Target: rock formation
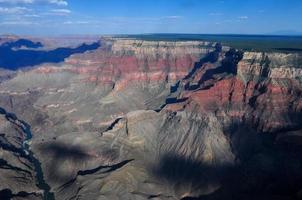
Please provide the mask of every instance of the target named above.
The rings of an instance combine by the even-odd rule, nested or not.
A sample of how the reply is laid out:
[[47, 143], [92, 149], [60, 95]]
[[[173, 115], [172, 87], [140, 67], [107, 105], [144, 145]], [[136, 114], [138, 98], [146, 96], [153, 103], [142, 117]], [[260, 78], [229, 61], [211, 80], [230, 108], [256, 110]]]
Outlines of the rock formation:
[[[16, 127], [16, 120], [22, 119], [30, 126], [33, 137], [29, 145], [34, 157], [41, 165], [44, 180], [55, 200], [76, 199], [216, 199], [298, 199], [302, 196], [301, 122], [302, 117], [301, 54], [244, 52], [214, 43], [198, 41], [150, 41], [116, 38], [102, 38], [98, 49], [72, 55], [59, 63], [42, 63], [37, 66], [18, 71], [0, 81], [0, 106], [6, 109], [5, 113], [15, 113], [9, 119], [2, 116], [4, 135], [1, 136], [1, 155], [14, 153], [13, 149], [5, 149], [9, 143], [20, 149], [24, 140], [20, 136], [24, 130], [17, 131], [8, 131], [8, 126]], [[35, 180], [39, 182], [34, 176], [35, 166], [31, 166], [32, 160], [16, 162], [12, 156], [2, 156], [3, 160], [0, 173], [10, 185], [0, 184], [0, 191], [4, 194], [10, 193], [9, 199], [23, 190], [41, 200], [37, 191], [44, 188], [17, 182], [8, 173], [19, 174], [18, 169], [26, 169], [31, 176], [27, 175], [24, 181]]]

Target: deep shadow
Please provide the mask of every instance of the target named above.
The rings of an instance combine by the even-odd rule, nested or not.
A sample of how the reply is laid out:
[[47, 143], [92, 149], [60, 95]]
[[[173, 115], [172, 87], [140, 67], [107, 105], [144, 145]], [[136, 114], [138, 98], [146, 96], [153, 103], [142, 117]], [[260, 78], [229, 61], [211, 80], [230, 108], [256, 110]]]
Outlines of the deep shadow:
[[0, 147], [4, 150], [11, 152], [15, 153], [13, 154], [19, 154], [17, 155], [23, 158], [30, 159], [29, 156], [28, 157], [22, 148], [18, 148], [13, 145], [8, 143], [4, 141], [2, 141], [2, 136], [0, 136]]
[[85, 150], [80, 146], [76, 146], [68, 144], [56, 142], [57, 143], [50, 143], [40, 147], [41, 152], [43, 156], [48, 156], [49, 158], [48, 164], [45, 173], [47, 174], [46, 177], [51, 180], [55, 182], [64, 182], [71, 178], [76, 173], [72, 170], [62, 172], [63, 166], [67, 170], [70, 166], [73, 170], [73, 165], [78, 166], [79, 166], [84, 162], [88, 160], [91, 156], [87, 154]]
[[268, 199], [287, 200], [296, 200], [301, 199], [302, 179], [302, 160], [301, 156], [302, 152], [301, 143], [282, 144], [276, 143], [276, 134], [288, 131], [295, 130], [298, 128], [296, 127], [289, 128], [285, 130], [279, 130], [276, 132], [267, 133], [259, 132], [256, 126], [249, 121], [242, 121], [234, 120], [229, 127], [225, 127], [224, 131], [229, 137], [232, 144], [233, 151], [239, 160], [236, 166], [230, 171], [231, 173], [222, 180], [222, 185], [220, 189], [213, 193], [208, 195], [203, 195], [199, 197], [187, 197], [182, 200], [218, 200], [222, 199], [227, 200], [239, 200], [243, 199], [250, 200]]
[[269, 76], [270, 70], [270, 66], [271, 62], [268, 56], [266, 55], [264, 54], [266, 53], [262, 53], [262, 56], [263, 58], [260, 63], [260, 66], [262, 66], [262, 69], [260, 75], [263, 78], [268, 78]]
[[192, 184], [197, 187], [211, 182], [216, 182], [221, 180], [230, 174], [232, 166], [227, 165], [215, 166], [211, 166], [200, 161], [189, 158], [172, 153], [168, 153], [160, 157], [159, 164], [152, 170], [155, 176], [168, 181], [172, 184]]
[[[192, 85], [188, 81], [184, 86], [184, 90], [195, 90], [200, 89], [201, 85], [206, 81], [214, 78], [215, 75], [221, 74], [225, 73], [229, 75], [237, 75], [237, 66], [239, 62], [243, 57], [243, 52], [235, 49], [231, 49], [225, 53], [225, 58], [221, 61], [221, 65], [216, 68], [207, 70], [203, 76], [200, 79], [197, 84]], [[217, 62], [222, 51], [222, 46], [219, 42], [215, 46], [215, 50], [209, 53], [204, 57], [194, 64], [194, 66], [192, 69], [182, 81], [185, 81], [194, 77], [195, 73], [206, 63], [213, 63]], [[176, 92], [181, 88], [181, 81], [178, 81], [175, 85], [170, 86], [170, 95], [166, 99], [165, 103], [158, 109], [153, 111], [159, 112], [168, 104], [180, 103], [185, 102], [187, 98], [178, 99], [177, 95], [175, 96]], [[213, 85], [206, 85], [201, 89], [209, 89]]]
[[179, 99], [176, 97], [174, 98], [167, 98], [165, 103], [168, 104], [180, 103], [184, 102], [188, 100], [188, 98], [185, 98]]
[[[218, 166], [205, 164], [200, 161], [170, 153], [162, 156], [158, 164], [153, 171], [156, 177], [167, 180], [172, 185], [178, 185], [180, 184], [187, 185], [191, 184], [195, 190], [212, 182], [220, 182], [221, 186], [218, 190], [210, 194], [197, 197], [193, 196], [184, 197], [183, 200], [243, 200], [273, 199], [282, 200], [297, 200], [301, 199], [302, 183], [302, 135], [298, 136], [286, 138], [281, 142], [276, 142], [276, 135], [291, 131], [302, 131], [302, 126], [289, 128], [277, 130], [276, 132], [265, 133], [260, 131], [252, 121], [248, 120], [234, 120], [227, 126], [223, 130], [231, 142], [232, 150], [237, 159], [234, 165], [230, 166], [226, 165]], [[296, 112], [295, 119], [301, 119], [301, 115]]]
[[114, 171], [120, 168], [121, 168], [130, 162], [134, 160], [135, 159], [129, 159], [131, 160], [126, 160], [114, 165], [108, 166], [100, 166], [96, 168], [88, 170], [82, 170], [77, 173], [79, 175], [83, 176], [92, 174], [96, 173], [102, 169], [107, 169], [102, 173], [109, 173]]
[[0, 107], [0, 114], [2, 115], [6, 115], [7, 111], [6, 113], [6, 110]]
[[0, 199], [3, 200], [11, 200], [9, 199], [13, 198], [13, 194], [11, 190], [7, 189], [2, 189], [4, 190], [0, 190]]
[[0, 199], [3, 200], [10, 200], [15, 197], [18, 199], [20, 199], [17, 197], [25, 198], [32, 195], [34, 196], [38, 196], [34, 193], [30, 193], [23, 191], [16, 193], [18, 194], [13, 194], [13, 192], [9, 189], [2, 189], [4, 190], [0, 190]]
[[14, 166], [9, 164], [6, 160], [0, 158], [0, 169], [7, 169], [19, 172], [27, 173], [26, 174], [30, 175], [32, 174], [28, 171], [21, 168], [17, 167]]
[[26, 39], [20, 39], [15, 41], [9, 42], [7, 42], [1, 45], [1, 47], [12, 48], [19, 48], [23, 47], [30, 48], [38, 48], [43, 47], [42, 43], [40, 42], [34, 42], [30, 40]]
[[214, 69], [211, 69], [207, 70], [200, 80], [198, 84], [199, 85], [206, 81], [214, 78], [214, 75], [225, 73], [230, 74], [236, 75], [237, 73], [237, 65], [239, 62], [243, 57], [243, 52], [234, 49], [230, 49], [227, 53], [226, 51], [225, 58], [222, 60], [221, 65], [221, 66]]
[[180, 81], [179, 80], [176, 84], [170, 87], [170, 93], [175, 93], [178, 89], [180, 85]]
[[[183, 79], [183, 81], [191, 79], [198, 70], [206, 63], [211, 62], [209, 63], [214, 63], [218, 61], [219, 57], [219, 53], [220, 54], [222, 50], [222, 46], [220, 43], [216, 43], [215, 48], [215, 50], [209, 53], [204, 57], [202, 57], [199, 61], [195, 63], [193, 68], [192, 69]], [[159, 112], [168, 104], [181, 103], [186, 101], [188, 99], [186, 98], [178, 99], [178, 97], [177, 96], [173, 96], [173, 94], [175, 95], [177, 91], [181, 88], [182, 82], [180, 81], [179, 80], [176, 84], [171, 86], [170, 89], [170, 96], [167, 97], [164, 104], [159, 108], [153, 111], [158, 112]], [[192, 88], [193, 87], [189, 85], [189, 83], [183, 87], [187, 90]], [[199, 87], [199, 85], [196, 86]]]
[[116, 125], [120, 122], [121, 119], [122, 121], [122, 118], [119, 118], [115, 119], [113, 123], [107, 128], [106, 129], [104, 132], [106, 132], [112, 130], [115, 126]]
[[19, 49], [17, 50], [13, 49], [19, 47], [24, 46], [28, 48], [37, 48], [43, 45], [40, 43], [34, 43], [28, 40], [19, 40], [15, 42], [5, 43], [0, 46], [0, 67], [11, 70], [16, 70], [20, 68], [37, 65], [45, 63], [56, 63], [63, 62], [65, 58], [67, 58], [72, 55], [79, 53], [83, 53], [90, 50], [94, 50], [100, 47], [100, 42], [96, 42], [91, 44], [82, 44], [81, 46], [74, 48], [59, 48], [52, 50], [48, 51], [36, 49]]
[[222, 45], [219, 43], [217, 43], [213, 52], [211, 52], [204, 57], [200, 59], [200, 61], [195, 63], [194, 67], [193, 68], [184, 79], [185, 80], [189, 79], [194, 75], [196, 71], [202, 67], [204, 63], [209, 63], [207, 62], [214, 63], [218, 60], [219, 56], [219, 54], [222, 50]]
[[93, 174], [97, 173], [101, 173], [104, 174], [112, 172], [119, 169], [123, 167], [134, 160], [135, 159], [131, 159], [129, 160], [125, 160], [119, 163], [112, 165], [100, 166], [93, 169], [85, 170], [81, 170], [77, 172], [77, 174], [73, 178], [62, 185], [58, 187], [58, 189], [60, 192], [64, 192], [65, 189], [67, 189], [73, 185], [76, 181], [79, 175], [80, 176], [84, 176]]
[[67, 159], [75, 161], [81, 161], [89, 158], [90, 157], [85, 151], [82, 147], [78, 146], [74, 146], [56, 142], [57, 143], [53, 143], [47, 144], [42, 147], [41, 148], [42, 153], [44, 153], [47, 155], [51, 154], [56, 160], [65, 160]]
[[255, 109], [256, 109], [257, 105], [257, 101], [258, 97], [259, 97], [264, 94], [265, 94], [267, 90], [267, 86], [260, 83], [258, 83], [255, 87], [255, 89], [259, 92], [257, 93], [249, 99], [249, 103], [248, 101], [249, 106], [250, 106]]
[[[208, 69], [200, 79], [197, 84], [191, 85], [188, 82], [185, 86], [185, 90], [195, 90], [200, 88], [200, 87], [204, 82], [215, 78], [215, 75], [217, 75], [225, 73], [229, 75], [236, 75], [237, 73], [237, 66], [240, 60], [242, 60], [243, 56], [243, 52], [235, 49], [230, 49], [229, 51], [225, 53], [225, 58], [221, 61], [221, 65], [220, 66], [213, 69]], [[187, 76], [185, 79], [188, 79], [193, 76], [195, 72], [203, 66], [203, 64], [208, 63], [208, 62], [213, 63], [217, 62], [219, 57], [219, 53], [221, 52], [221, 46], [217, 46], [215, 51], [210, 53], [204, 58], [203, 58], [198, 62], [197, 62], [192, 70]], [[202, 89], [207, 89], [212, 86], [210, 86], [209, 85]]]

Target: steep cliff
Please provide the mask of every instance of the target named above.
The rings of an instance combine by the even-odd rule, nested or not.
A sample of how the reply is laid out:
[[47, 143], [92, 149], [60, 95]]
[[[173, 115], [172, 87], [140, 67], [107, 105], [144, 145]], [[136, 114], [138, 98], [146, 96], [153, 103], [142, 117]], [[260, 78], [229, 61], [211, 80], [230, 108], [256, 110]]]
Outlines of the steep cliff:
[[41, 163], [45, 179], [57, 199], [188, 199], [192, 198], [211, 199], [300, 199], [302, 184], [301, 135], [302, 131], [301, 122], [302, 117], [301, 54], [244, 52], [214, 43], [195, 41], [150, 41], [113, 38], [103, 38], [98, 49], [74, 55], [57, 64], [42, 64], [31, 69], [16, 72], [15, 76], [0, 84], [0, 105], [28, 122], [31, 126], [33, 136], [31, 148], [37, 158]]
[[[230, 49], [232, 57], [228, 51], [219, 64], [211, 63], [204, 63], [191, 76], [199, 82], [192, 88], [191, 83], [184, 79], [179, 85], [185, 85], [172, 104], [167, 104], [164, 110], [178, 113], [183, 111], [205, 115], [211, 113], [218, 122], [231, 147], [236, 160], [234, 170], [229, 177], [225, 173], [220, 189], [210, 195], [201, 194], [201, 199], [206, 198], [213, 199], [227, 198], [227, 199], [236, 198], [250, 199], [253, 193], [258, 198], [285, 198], [296, 199], [300, 198], [301, 185], [299, 181], [302, 174], [298, 172], [294, 166], [301, 166], [301, 137], [302, 129], [301, 124], [302, 114], [301, 99], [300, 64], [301, 55], [248, 52], [242, 54]], [[234, 62], [229, 62], [230, 57]]]
[[0, 135], [0, 156], [1, 154], [0, 163], [0, 172], [1, 176], [0, 191], [0, 197], [5, 200], [10, 199], [31, 199], [35, 200], [42, 199], [43, 194], [38, 187], [38, 183], [36, 181], [36, 174], [34, 164], [30, 157], [29, 152], [24, 149], [26, 134], [24, 131], [25, 128], [21, 121], [17, 118], [15, 114], [6, 112], [6, 110], [0, 107], [0, 120], [1, 124], [0, 129], [1, 134]]

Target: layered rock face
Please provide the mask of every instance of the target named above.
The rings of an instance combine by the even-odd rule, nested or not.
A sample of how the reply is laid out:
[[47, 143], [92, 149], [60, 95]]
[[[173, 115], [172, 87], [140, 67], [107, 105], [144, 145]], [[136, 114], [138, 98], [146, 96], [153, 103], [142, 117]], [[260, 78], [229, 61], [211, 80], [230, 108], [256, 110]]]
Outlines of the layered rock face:
[[[63, 64], [55, 65], [51, 65], [47, 64], [36, 68], [29, 72], [24, 73], [20, 73], [20, 76], [13, 80], [4, 84], [13, 84], [4, 88], [14, 88], [22, 93], [26, 92], [29, 87], [44, 94], [36, 103], [36, 107], [55, 113], [59, 111], [68, 115], [68, 120], [72, 120], [74, 124], [81, 126], [87, 124], [91, 124], [97, 127], [110, 124], [118, 118], [133, 110], [148, 109], [158, 109], [165, 101], [166, 97], [170, 91], [170, 86], [174, 84], [179, 79], [183, 78], [198, 59], [206, 54], [213, 49], [213, 44], [198, 42], [186, 42], [179, 44], [175, 42], [149, 42], [133, 40], [104, 40], [102, 46], [98, 50], [83, 54], [78, 54], [67, 59]], [[158, 48], [160, 53], [155, 53]], [[137, 48], [137, 54], [133, 51]], [[23, 85], [24, 81], [29, 82]], [[30, 81], [34, 79], [38, 81]], [[133, 49], [129, 48], [130, 45]]]
[[26, 136], [24, 134], [23, 130], [23, 126], [21, 123], [13, 113], [8, 113], [2, 108], [0, 108], [0, 120], [1, 124], [0, 129], [1, 134], [0, 139], [0, 146], [1, 148], [0, 153], [1, 157], [0, 162], [1, 183], [0, 194], [1, 199], [41, 199], [43, 192], [36, 186], [35, 181], [35, 176], [34, 165], [31, 161], [28, 154], [23, 148], [23, 142]]
[[[201, 199], [206, 198], [213, 199], [222, 198], [233, 199], [232, 194], [237, 193], [236, 198], [250, 199], [253, 193], [258, 198], [269, 197], [267, 198], [293, 199], [300, 198], [301, 185], [298, 183], [302, 175], [291, 165], [301, 166], [300, 154], [301, 150], [301, 97], [300, 66], [292, 63], [300, 63], [301, 55], [249, 52], [243, 53], [233, 50], [229, 50], [218, 66], [214, 63], [205, 63], [197, 70], [192, 73], [189, 79], [199, 81], [193, 81], [193, 87], [191, 81], [184, 80], [180, 82], [180, 93], [174, 101], [179, 103], [167, 105], [165, 109], [175, 112], [191, 111], [205, 114], [214, 113], [214, 118], [217, 119], [232, 148], [232, 152], [236, 158], [236, 172], [231, 173], [226, 182], [220, 189], [208, 196], [202, 195]], [[230, 62], [230, 58], [236, 63]]]
[[44, 64], [25, 71], [20, 71], [0, 84], [0, 105], [31, 125], [32, 139], [31, 150], [42, 165], [45, 181], [51, 188], [55, 199], [225, 199], [300, 199], [302, 186], [301, 134], [302, 91], [300, 63], [302, 56], [298, 54], [243, 52], [214, 43], [191, 41], [181, 42], [148, 41], [114, 38], [102, 38], [99, 49], [73, 55], [58, 64]]
[[[128, 86], [130, 82], [134, 81], [151, 82], [160, 82], [162, 81], [173, 82], [185, 76], [187, 72], [201, 56], [206, 54], [213, 49], [213, 44], [205, 42], [152, 42], [136, 40], [115, 39], [113, 40], [107, 40], [103, 42], [103, 48], [89, 54], [73, 56], [73, 57], [66, 60], [66, 64], [69, 64], [72, 69], [69, 70], [79, 73], [90, 75], [88, 80], [96, 83], [97, 84], [110, 84], [115, 87], [117, 91], [124, 87]], [[107, 51], [109, 47], [111, 51]]]

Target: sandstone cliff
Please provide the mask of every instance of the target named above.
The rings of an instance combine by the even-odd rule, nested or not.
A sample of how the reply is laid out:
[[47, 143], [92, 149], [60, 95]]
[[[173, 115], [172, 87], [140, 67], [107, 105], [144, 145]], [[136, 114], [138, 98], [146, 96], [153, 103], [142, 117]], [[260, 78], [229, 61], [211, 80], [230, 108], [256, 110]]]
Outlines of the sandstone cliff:
[[15, 76], [0, 84], [0, 105], [31, 124], [33, 137], [31, 147], [42, 167], [45, 179], [56, 199], [183, 199], [190, 198], [213, 199], [251, 199], [256, 198], [299, 199], [301, 195], [301, 132], [302, 89], [301, 82], [301, 54], [243, 52], [213, 43], [196, 41], [176, 42], [134, 40], [117, 38], [105, 38], [98, 49], [74, 55], [57, 64], [43, 64], [28, 70], [17, 72]]

